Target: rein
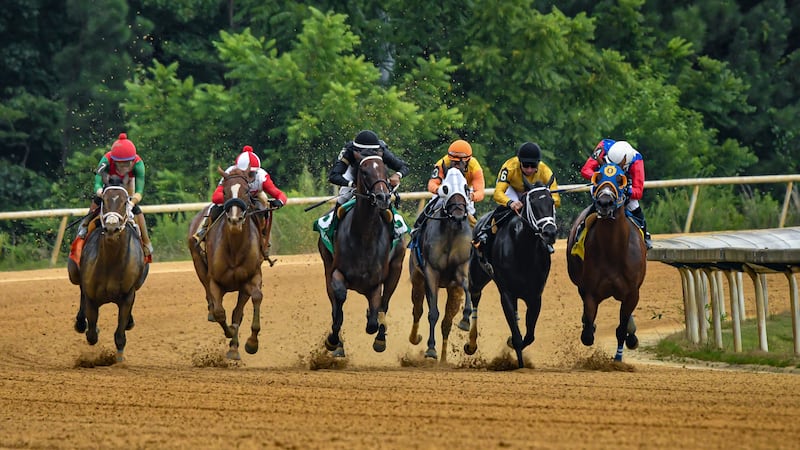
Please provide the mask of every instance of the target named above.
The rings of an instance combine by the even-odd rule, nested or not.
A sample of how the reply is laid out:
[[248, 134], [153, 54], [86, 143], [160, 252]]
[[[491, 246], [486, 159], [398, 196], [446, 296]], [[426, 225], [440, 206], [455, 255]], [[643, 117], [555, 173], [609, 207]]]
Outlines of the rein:
[[110, 221], [110, 222], [114, 223], [116, 218], [116, 223], [125, 224], [128, 220], [129, 213], [128, 200], [128, 192], [123, 186], [107, 186], [103, 192], [103, 197], [105, 197], [106, 193], [110, 191], [114, 191], [118, 190], [121, 191], [120, 195], [124, 195], [126, 199], [125, 201], [126, 207], [125, 215], [122, 214], [116, 211], [105, 211], [106, 202], [104, 200], [101, 205], [100, 215], [101, 225], [103, 229], [106, 229], [106, 222]]
[[547, 191], [546, 187], [535, 187], [526, 193], [526, 199], [525, 216], [524, 216], [518, 212], [514, 211], [516, 215], [522, 219], [522, 220], [536, 235], [541, 236], [545, 227], [550, 224], [556, 227], [555, 215], [538, 218], [536, 216], [530, 200], [530, 195], [537, 191]]

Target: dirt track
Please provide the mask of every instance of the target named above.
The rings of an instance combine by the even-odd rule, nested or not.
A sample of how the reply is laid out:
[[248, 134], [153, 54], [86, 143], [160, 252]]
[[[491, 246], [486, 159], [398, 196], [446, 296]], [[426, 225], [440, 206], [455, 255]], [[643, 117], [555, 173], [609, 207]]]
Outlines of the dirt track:
[[[100, 309], [100, 342], [93, 348], [72, 327], [80, 290], [68, 282], [66, 268], [0, 274], [0, 447], [5, 448], [449, 448], [796, 448], [800, 439], [800, 375], [674, 366], [651, 362], [643, 352], [626, 350], [627, 371], [592, 370], [589, 363], [609, 359], [615, 348], [614, 329], [618, 303], [610, 299], [600, 306], [596, 347], [586, 350], [579, 343], [580, 300], [567, 275], [560, 242], [545, 295], [535, 343], [524, 354], [534, 368], [507, 372], [485, 370], [490, 361], [504, 353], [508, 332], [494, 287], [490, 285], [481, 304], [479, 354], [467, 359], [462, 353], [466, 334], [454, 328], [446, 365], [430, 365], [421, 359], [424, 343], [414, 347], [407, 341], [411, 325], [410, 284], [405, 273], [391, 303], [387, 352], [373, 353], [372, 338], [364, 333], [366, 301], [351, 291], [345, 310], [344, 337], [348, 354], [346, 367], [333, 370], [310, 370], [330, 325], [330, 307], [325, 293], [322, 266], [317, 255], [279, 256], [275, 267], [264, 266], [265, 290], [259, 352], [229, 366], [219, 358], [228, 347], [218, 324], [207, 322], [202, 289], [189, 263], [155, 263], [134, 307], [136, 327], [128, 333], [127, 362], [113, 366], [77, 367], [99, 362], [112, 351], [117, 308], [109, 304]], [[645, 343], [680, 327], [683, 319], [680, 280], [676, 269], [651, 262], [637, 314], [640, 338]], [[771, 282], [770, 305], [789, 305], [784, 285]], [[253, 309], [247, 307], [241, 335], [247, 337]], [[235, 297], [229, 293], [225, 305], [230, 313]]]

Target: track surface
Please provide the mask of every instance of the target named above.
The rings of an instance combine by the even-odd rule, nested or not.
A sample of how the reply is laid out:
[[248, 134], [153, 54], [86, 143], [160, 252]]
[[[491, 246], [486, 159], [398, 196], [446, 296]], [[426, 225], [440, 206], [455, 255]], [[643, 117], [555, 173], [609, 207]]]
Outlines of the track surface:
[[[242, 362], [229, 364], [220, 358], [228, 347], [218, 324], [207, 322], [202, 289], [189, 262], [154, 264], [134, 308], [136, 327], [128, 333], [125, 364], [85, 368], [111, 354], [117, 307], [108, 304], [100, 309], [100, 342], [92, 348], [72, 328], [80, 290], [69, 283], [65, 269], [0, 273], [0, 448], [451, 448], [797, 448], [800, 437], [800, 375], [657, 363], [642, 350], [624, 352], [626, 364], [619, 367], [606, 363], [615, 350], [614, 332], [618, 303], [612, 299], [601, 304], [595, 346], [587, 349], [579, 344], [580, 300], [566, 273], [562, 241], [558, 244], [534, 344], [524, 353], [532, 368], [514, 371], [486, 370], [496, 358], [503, 358], [508, 331], [494, 286], [490, 284], [481, 303], [479, 349], [476, 357], [465, 357], [461, 349], [467, 335], [453, 327], [446, 364], [429, 364], [422, 358], [428, 325], [422, 324], [423, 343], [416, 347], [407, 342], [411, 326], [410, 283], [405, 273], [391, 303], [387, 352], [373, 353], [371, 336], [364, 334], [366, 301], [356, 293], [349, 293], [343, 330], [348, 356], [343, 367], [311, 371], [310, 366], [321, 359], [321, 344], [330, 326], [330, 306], [325, 294], [322, 264], [317, 255], [279, 256], [275, 267], [264, 266], [261, 347], [255, 356], [242, 352]], [[682, 326], [681, 280], [675, 268], [651, 262], [636, 317], [643, 345]], [[785, 281], [770, 282], [770, 303], [774, 309], [788, 307]], [[253, 310], [247, 305], [241, 336], [247, 338]], [[236, 297], [229, 293], [225, 303], [229, 314]]]

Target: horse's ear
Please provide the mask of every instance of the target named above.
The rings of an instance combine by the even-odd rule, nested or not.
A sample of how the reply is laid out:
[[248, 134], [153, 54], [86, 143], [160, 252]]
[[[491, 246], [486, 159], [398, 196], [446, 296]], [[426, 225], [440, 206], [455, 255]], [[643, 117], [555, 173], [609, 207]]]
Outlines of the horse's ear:
[[627, 155], [625, 155], [619, 165], [624, 171], [624, 169], [626, 166], [627, 159]]
[[109, 175], [108, 171], [102, 171], [101, 174], [101, 178], [103, 185], [104, 186], [108, 186], [109, 182]]
[[225, 171], [219, 166], [217, 168], [217, 173], [222, 176], [226, 175], [225, 174]]
[[547, 188], [550, 189], [555, 180], [555, 174], [552, 174], [550, 178], [546, 184]]
[[618, 184], [619, 186], [624, 188], [625, 187], [628, 185], [628, 181], [627, 176], [626, 176], [623, 174], [619, 175], [618, 176]]
[[596, 185], [597, 183], [597, 179], [599, 175], [599, 172], [595, 172], [592, 176], [590, 181], [592, 185]]

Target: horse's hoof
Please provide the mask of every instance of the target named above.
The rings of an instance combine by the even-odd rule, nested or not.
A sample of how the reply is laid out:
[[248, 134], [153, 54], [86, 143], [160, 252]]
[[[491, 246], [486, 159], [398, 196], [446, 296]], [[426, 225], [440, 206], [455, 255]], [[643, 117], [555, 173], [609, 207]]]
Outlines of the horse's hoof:
[[638, 338], [634, 335], [633, 334], [629, 334], [626, 339], [625, 343], [626, 343], [627, 348], [632, 350], [638, 348], [639, 342]]
[[81, 320], [76, 320], [75, 323], [74, 328], [76, 332], [81, 333], [85, 333], [87, 329], [87, 321], [88, 320], [85, 319]]
[[117, 363], [121, 363], [125, 361], [125, 359], [124, 355], [122, 351], [118, 351], [116, 354], [116, 355], [115, 359]]
[[216, 321], [212, 313], [209, 313], [207, 319], [210, 322], [216, 322]]
[[464, 350], [465, 354], [470, 355], [474, 355], [477, 350], [477, 345], [473, 348], [470, 347], [469, 343], [465, 343], [467, 344], [464, 344]]
[[254, 340], [248, 339], [246, 343], [245, 344], [245, 349], [248, 354], [253, 354], [257, 353], [259, 346], [258, 340]]
[[375, 339], [373, 343], [373, 350], [376, 352], [380, 353], [386, 350], [386, 342], [385, 340], [381, 340]]
[[515, 348], [513, 344], [513, 339], [510, 335], [507, 340], [507, 346], [512, 349], [514, 349]]
[[594, 335], [588, 334], [582, 334], [581, 337], [581, 341], [584, 346], [592, 346], [594, 342]]
[[373, 324], [368, 323], [366, 327], [366, 332], [368, 335], [375, 334], [378, 330], [379, 326], [377, 322]]
[[334, 351], [342, 346], [341, 343], [333, 344], [330, 340], [330, 336], [328, 336], [325, 341], [324, 343], [325, 347], [328, 351]]
[[439, 358], [435, 349], [429, 348], [425, 353], [425, 357], [427, 358], [434, 359], [434, 360]]
[[332, 351], [332, 356], [334, 357], [338, 357], [342, 358], [345, 357], [345, 352], [342, 345], [338, 347], [336, 347], [335, 350]]
[[415, 335], [417, 336], [411, 335], [409, 336], [409, 340], [413, 345], [417, 345], [421, 342], [422, 336], [419, 334]]
[[241, 360], [241, 357], [239, 352], [234, 350], [229, 350], [226, 354], [226, 358], [230, 360]]
[[470, 331], [470, 322], [467, 320], [463, 319], [457, 324], [458, 328], [464, 331]]

